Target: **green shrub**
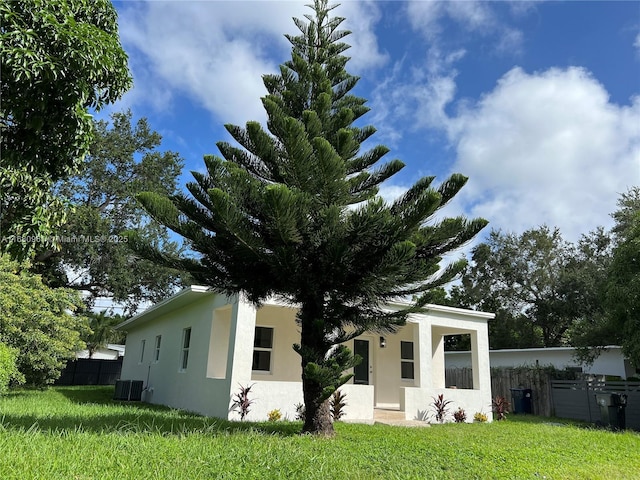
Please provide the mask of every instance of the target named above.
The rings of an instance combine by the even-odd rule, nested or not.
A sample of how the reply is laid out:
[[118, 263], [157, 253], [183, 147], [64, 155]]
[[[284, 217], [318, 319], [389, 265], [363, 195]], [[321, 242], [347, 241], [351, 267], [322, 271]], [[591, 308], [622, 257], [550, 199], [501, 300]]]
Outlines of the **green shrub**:
[[465, 422], [467, 417], [466, 414], [465, 410], [460, 407], [459, 407], [457, 411], [453, 413], [455, 423], [463, 423]]
[[24, 382], [24, 378], [18, 371], [16, 363], [18, 355], [18, 350], [0, 342], [0, 394], [5, 394], [11, 382], [18, 383]]
[[476, 412], [474, 415], [474, 422], [479, 423], [483, 423], [488, 421], [488, 417], [485, 413], [481, 412]]
[[282, 416], [281, 412], [279, 409], [275, 409], [268, 412], [268, 421], [272, 422], [276, 422], [280, 420], [281, 420]]

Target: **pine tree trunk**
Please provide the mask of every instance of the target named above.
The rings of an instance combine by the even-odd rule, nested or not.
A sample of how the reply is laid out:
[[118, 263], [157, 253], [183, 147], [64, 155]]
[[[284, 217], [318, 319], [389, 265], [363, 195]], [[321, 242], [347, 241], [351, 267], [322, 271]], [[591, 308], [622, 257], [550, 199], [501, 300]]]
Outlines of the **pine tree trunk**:
[[321, 384], [318, 379], [308, 375], [306, 368], [309, 363], [321, 364], [327, 350], [324, 339], [323, 323], [316, 320], [321, 317], [322, 305], [322, 298], [312, 298], [302, 304], [300, 313], [301, 329], [302, 384], [305, 407], [305, 420], [302, 433], [310, 433], [323, 436], [333, 436], [335, 432], [333, 426], [328, 399], [323, 399], [323, 390], [326, 385]]
[[310, 433], [323, 436], [333, 436], [335, 433], [330, 411], [329, 399], [319, 403], [318, 402], [322, 395], [322, 389], [316, 385], [310, 383], [316, 383], [303, 380], [303, 391], [305, 403], [305, 420], [303, 428], [303, 433]]

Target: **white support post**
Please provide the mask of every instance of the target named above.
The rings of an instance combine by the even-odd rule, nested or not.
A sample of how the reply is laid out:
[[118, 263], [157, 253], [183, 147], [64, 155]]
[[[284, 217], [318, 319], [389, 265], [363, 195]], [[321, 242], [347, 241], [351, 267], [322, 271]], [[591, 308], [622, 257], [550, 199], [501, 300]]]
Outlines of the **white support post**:
[[444, 344], [444, 336], [436, 329], [432, 328], [432, 367], [431, 365], [433, 378], [432, 383], [432, 387], [438, 389], [445, 388], [445, 367]]

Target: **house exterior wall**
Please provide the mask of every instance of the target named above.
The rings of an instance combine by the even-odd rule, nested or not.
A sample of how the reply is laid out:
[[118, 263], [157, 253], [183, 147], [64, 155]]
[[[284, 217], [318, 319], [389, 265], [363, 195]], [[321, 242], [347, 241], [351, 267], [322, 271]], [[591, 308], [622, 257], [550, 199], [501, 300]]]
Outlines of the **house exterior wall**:
[[[629, 362], [624, 359], [620, 346], [609, 346], [595, 361], [592, 365], [581, 364], [573, 358], [575, 349], [567, 347], [520, 349], [489, 350], [490, 367], [546, 366], [551, 365], [559, 369], [564, 369], [568, 367], [581, 367], [583, 372], [593, 374], [619, 376], [623, 379], [633, 375], [634, 371]], [[471, 359], [470, 352], [445, 352], [446, 368], [462, 368], [471, 366]]]
[[[300, 343], [300, 329], [295, 320], [298, 309], [271, 305], [266, 305], [258, 310], [255, 325], [274, 328], [271, 373], [252, 372], [251, 381], [257, 381], [301, 382], [301, 358], [293, 349], [293, 343]], [[253, 342], [249, 346], [253, 353]]]
[[[233, 398], [241, 386], [252, 385], [250, 397], [254, 400], [248, 420], [265, 420], [270, 410], [279, 409], [285, 418], [296, 418], [295, 405], [303, 402], [300, 357], [291, 347], [300, 340], [300, 330], [295, 321], [297, 309], [289, 306], [269, 303], [257, 310], [245, 301], [209, 292], [203, 287], [193, 287], [122, 324], [120, 328], [127, 331], [127, 343], [121, 378], [125, 380], [142, 380], [145, 387], [143, 400], [221, 418], [237, 419], [239, 415], [231, 410]], [[394, 334], [383, 335], [385, 346], [381, 345], [380, 334], [368, 333], [358, 338], [369, 340], [370, 364], [369, 385], [355, 385], [352, 380], [340, 388], [346, 395], [345, 421], [373, 422], [373, 406], [403, 406], [407, 418], [417, 418], [437, 392], [444, 389], [444, 352], [441, 346], [444, 333], [470, 332], [479, 347], [474, 365], [477, 372], [474, 389], [466, 392], [448, 392], [450, 396], [466, 402], [473, 397], [478, 405], [490, 404], [490, 382], [486, 354], [488, 342], [486, 321], [492, 315], [435, 306], [430, 313], [412, 316], [407, 324]], [[274, 328], [269, 372], [252, 372], [255, 326]], [[414, 342], [414, 379], [404, 381], [401, 377], [401, 341]], [[187, 368], [180, 368], [183, 349], [183, 332], [185, 328], [192, 328]], [[159, 359], [155, 361], [155, 342], [158, 335], [162, 337]]]
[[[375, 405], [380, 407], [391, 406], [396, 406], [400, 404], [400, 388], [415, 386], [418, 373], [418, 346], [415, 342], [414, 333], [415, 325], [407, 324], [399, 329], [395, 334], [378, 335], [370, 337], [375, 359], [373, 371], [373, 382], [375, 386]], [[401, 341], [414, 343], [414, 380], [402, 380], [401, 375]], [[385, 339], [385, 348], [380, 348], [380, 335]]]
[[[409, 420], [420, 419], [425, 420], [429, 418], [432, 400], [439, 394], [443, 394], [445, 399], [454, 401], [453, 408], [462, 407], [468, 412], [467, 421], [472, 421], [474, 412], [485, 412], [491, 421], [491, 381], [488, 354], [488, 331], [487, 320], [492, 316], [478, 312], [472, 312], [446, 307], [439, 307], [430, 310], [424, 315], [417, 315], [410, 317], [409, 322], [415, 324], [414, 336], [419, 344], [419, 361], [421, 370], [416, 388], [402, 388], [400, 394], [400, 410], [405, 411], [405, 418]], [[473, 370], [474, 389], [461, 389], [445, 388], [444, 373], [445, 369], [444, 336], [470, 332], [472, 341], [473, 353], [469, 355]]]
[[[142, 380], [146, 389], [145, 400], [149, 402], [187, 410], [221, 418], [227, 418], [228, 412], [230, 385], [230, 378], [207, 378], [209, 342], [213, 320], [213, 312], [226, 304], [225, 297], [208, 295], [176, 311], [161, 316], [153, 321], [128, 330], [126, 347], [127, 351], [123, 364], [121, 378], [129, 380]], [[187, 369], [181, 372], [181, 362], [183, 329], [192, 328]], [[156, 335], [162, 335], [159, 361], [154, 361], [153, 355]], [[145, 340], [144, 356], [141, 350], [142, 340]]]

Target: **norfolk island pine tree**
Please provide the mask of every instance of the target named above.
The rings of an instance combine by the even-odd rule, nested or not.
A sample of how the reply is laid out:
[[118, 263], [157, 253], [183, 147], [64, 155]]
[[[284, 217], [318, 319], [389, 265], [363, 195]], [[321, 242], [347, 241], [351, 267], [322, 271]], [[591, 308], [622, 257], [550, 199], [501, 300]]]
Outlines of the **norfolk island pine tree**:
[[[408, 315], [421, 309], [430, 300], [429, 291], [452, 280], [467, 264], [463, 258], [440, 267], [442, 256], [469, 241], [488, 223], [484, 219], [447, 218], [436, 222], [434, 213], [450, 201], [466, 182], [466, 177], [456, 173], [436, 188], [431, 186], [434, 177], [423, 177], [395, 202], [387, 204], [377, 195], [379, 185], [403, 168], [403, 162], [395, 160], [376, 166], [389, 149], [381, 144], [361, 153], [361, 144], [375, 133], [374, 126], [357, 127], [353, 123], [368, 111], [365, 100], [350, 93], [359, 79], [344, 70], [349, 58], [341, 54], [350, 46], [340, 41], [351, 32], [338, 29], [344, 18], [330, 16], [331, 7], [326, 0], [314, 0], [313, 13], [305, 15], [308, 22], [294, 18], [301, 35], [285, 35], [292, 45], [292, 58], [280, 67], [280, 73], [262, 76], [268, 94], [261, 99], [267, 114], [267, 130], [253, 120], [244, 127], [225, 125], [239, 146], [220, 141], [216, 144], [222, 156], [205, 156], [206, 174], [192, 172], [195, 180], [186, 186], [190, 193], [167, 197], [146, 191], [137, 198], [157, 221], [184, 237], [196, 257], [171, 257], [131, 235], [131, 245], [141, 254], [160, 263], [189, 272], [196, 281], [226, 294], [241, 294], [257, 306], [273, 295], [298, 306], [297, 323], [302, 337], [293, 347], [301, 357], [303, 393], [306, 411], [303, 432], [326, 435], [334, 434], [328, 403], [331, 394], [353, 376], [345, 372], [360, 361], [343, 344], [366, 331], [391, 332], [404, 324]], [[385, 303], [403, 297], [414, 297], [412, 305], [400, 311], [384, 311]]]

